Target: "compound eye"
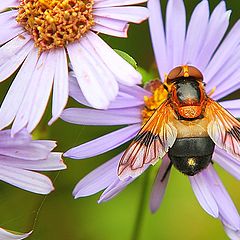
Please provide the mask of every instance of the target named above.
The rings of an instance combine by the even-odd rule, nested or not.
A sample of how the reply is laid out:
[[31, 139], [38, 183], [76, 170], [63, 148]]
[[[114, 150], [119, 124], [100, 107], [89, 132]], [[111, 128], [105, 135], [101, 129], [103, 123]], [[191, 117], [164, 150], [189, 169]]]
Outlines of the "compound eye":
[[199, 81], [203, 81], [203, 76], [201, 72], [196, 67], [192, 66], [185, 65], [183, 66], [179, 66], [171, 70], [167, 77], [167, 84], [170, 84], [177, 80], [179, 78], [186, 78], [190, 77]]
[[188, 67], [189, 75], [190, 76], [196, 79], [203, 81], [203, 76], [201, 72], [197, 68], [193, 66], [190, 66]]
[[167, 83], [169, 84], [171, 83], [178, 78], [183, 76], [183, 67], [181, 66], [179, 66], [175, 68], [170, 71], [167, 77]]

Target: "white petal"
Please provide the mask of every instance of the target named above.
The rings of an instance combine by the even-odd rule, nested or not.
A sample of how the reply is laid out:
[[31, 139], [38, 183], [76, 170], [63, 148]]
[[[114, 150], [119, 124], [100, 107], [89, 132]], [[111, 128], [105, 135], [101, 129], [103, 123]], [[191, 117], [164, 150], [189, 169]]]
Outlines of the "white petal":
[[0, 3], [0, 11], [2, 11], [6, 9], [7, 8], [11, 7], [15, 7], [19, 6], [19, 1], [17, 0], [2, 0]]
[[108, 7], [119, 6], [127, 5], [131, 5], [140, 3], [147, 2], [147, 0], [103, 0], [105, 1], [99, 0], [95, 0], [95, 3], [93, 7], [94, 8]]
[[15, 37], [19, 34], [25, 31], [24, 30], [20, 25], [19, 25], [15, 19], [18, 13], [18, 11], [16, 10], [12, 10], [0, 14], [0, 27], [1, 25], [0, 32], [0, 45], [4, 44], [5, 43]]
[[51, 125], [54, 121], [58, 119], [67, 103], [68, 99], [69, 88], [68, 73], [67, 56], [64, 48], [60, 48], [55, 50], [57, 55], [52, 57], [56, 57], [56, 66], [54, 78], [53, 96], [52, 111], [52, 118], [49, 122], [48, 124]]
[[97, 16], [95, 16], [94, 19], [95, 24], [98, 25], [105, 26], [105, 27], [119, 31], [122, 31], [126, 29], [126, 25], [129, 24], [125, 21], [114, 19], [108, 18]]
[[128, 7], [112, 7], [97, 9], [93, 11], [93, 15], [109, 18], [121, 20], [129, 22], [139, 23], [146, 19], [149, 15], [147, 8], [141, 7], [135, 7], [132, 6]]
[[10, 11], [5, 11], [7, 12], [0, 13], [0, 25], [3, 26], [3, 25], [9, 23], [7, 22], [11, 21], [15, 20], [16, 16], [17, 16], [18, 12], [17, 10], [12, 10]]
[[120, 83], [130, 86], [141, 83], [141, 75], [128, 63], [122, 58], [103, 41], [102, 39], [92, 32], [89, 32], [86, 36], [92, 45], [92, 46], [96, 52], [109, 69], [112, 71], [117, 78]]
[[128, 25], [126, 25], [126, 28], [124, 30], [120, 31], [109, 28], [106, 27], [98, 24], [94, 25], [91, 29], [93, 31], [98, 32], [109, 35], [117, 37], [126, 38], [127, 38]]
[[107, 67], [102, 60], [96, 53], [95, 50], [86, 38], [83, 38], [80, 43], [84, 49], [86, 49], [90, 55], [92, 60], [95, 60], [95, 63], [94, 63], [96, 71], [97, 71], [98, 78], [97, 79], [99, 83], [100, 87], [101, 85], [103, 89], [103, 91], [105, 91], [107, 98], [111, 101], [113, 101], [115, 98], [118, 92], [119, 88], [114, 75], [113, 74]]
[[55, 71], [55, 63], [57, 55], [56, 55], [55, 51], [49, 51], [47, 57], [46, 61], [42, 67], [43, 67], [39, 80], [37, 91], [35, 94], [32, 104], [31, 113], [29, 117], [28, 126], [27, 124], [27, 129], [29, 132], [33, 131], [41, 119], [43, 115], [47, 105], [51, 92], [53, 83], [53, 79]]
[[15, 37], [15, 38], [8, 42], [0, 48], [0, 82], [5, 80], [6, 79], [13, 73], [14, 73], [34, 47], [34, 45], [30, 38], [27, 34], [23, 34], [23, 35], [25, 39], [19, 36]]
[[36, 65], [38, 58], [38, 51], [35, 47], [27, 57], [20, 69], [9, 90], [4, 100], [0, 109], [0, 129], [2, 129], [9, 125], [14, 119], [22, 102], [27, 90], [29, 84], [32, 79], [32, 75]]
[[[39, 101], [41, 101], [41, 96], [39, 96], [39, 90], [43, 91], [42, 88], [44, 88], [44, 84], [48, 79], [50, 77], [48, 72], [47, 76], [42, 76], [43, 71], [51, 66], [47, 66], [47, 59], [48, 53], [46, 52], [42, 52], [38, 60], [38, 62], [34, 70], [32, 77], [25, 95], [20, 107], [18, 111], [12, 127], [12, 133], [13, 135], [19, 131], [23, 128], [27, 126], [27, 125], [30, 121], [30, 116], [31, 114], [33, 119], [34, 118], [28, 127], [28, 132], [32, 126], [36, 125], [41, 118], [41, 117], [33, 115], [32, 114], [34, 109], [34, 111], [38, 110], [38, 112], [45, 102], [46, 101], [38, 102], [40, 103], [35, 102], [37, 97]], [[43, 89], [46, 91], [43, 93], [40, 94], [44, 94], [49, 93], [51, 89]], [[49, 82], [45, 84], [51, 84], [50, 80]]]
[[84, 94], [83, 94], [81, 89], [75, 76], [73, 76], [72, 72], [70, 72], [69, 77], [69, 95], [77, 101], [82, 104], [86, 106], [91, 107], [91, 103], [90, 105], [89, 103], [84, 96]]
[[81, 46], [79, 42], [74, 42], [76, 43], [70, 44], [67, 47], [71, 63], [73, 67], [74, 71], [75, 74], [81, 89], [84, 95], [87, 100], [93, 107], [97, 108], [101, 108], [103, 109], [108, 107], [109, 101], [102, 87], [99, 83], [97, 78], [99, 77], [95, 68], [94, 61], [91, 57], [89, 53]]

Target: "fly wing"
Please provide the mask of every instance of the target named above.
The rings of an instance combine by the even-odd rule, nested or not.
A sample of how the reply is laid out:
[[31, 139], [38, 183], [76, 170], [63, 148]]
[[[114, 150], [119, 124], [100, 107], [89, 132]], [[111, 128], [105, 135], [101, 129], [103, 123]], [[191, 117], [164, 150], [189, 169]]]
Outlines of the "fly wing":
[[226, 110], [213, 100], [209, 98], [207, 102], [206, 109], [206, 115], [209, 119], [208, 129], [208, 133], [209, 135], [217, 146], [225, 150], [236, 158], [240, 160], [240, 122], [236, 119]]
[[123, 155], [120, 161], [118, 169], [118, 174], [120, 179], [125, 179], [128, 177], [136, 177], [142, 173], [150, 164], [154, 165], [158, 160], [158, 159], [163, 157], [176, 140], [177, 132], [176, 128], [171, 124], [171, 119], [175, 118], [174, 112], [168, 101], [165, 101], [154, 113], [147, 122], [142, 128], [132, 142]]

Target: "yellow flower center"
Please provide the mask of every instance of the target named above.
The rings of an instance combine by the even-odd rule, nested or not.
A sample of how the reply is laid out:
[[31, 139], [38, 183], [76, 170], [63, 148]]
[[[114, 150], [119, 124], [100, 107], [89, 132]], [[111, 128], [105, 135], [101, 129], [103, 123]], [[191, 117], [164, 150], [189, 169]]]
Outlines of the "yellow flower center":
[[16, 19], [18, 23], [22, 25], [32, 36], [34, 40], [36, 46], [42, 51], [48, 50], [59, 47], [63, 47], [72, 42], [79, 39], [93, 26], [94, 22], [92, 13], [93, 9], [94, 0], [21, 0], [19, 8], [18, 15]]
[[144, 98], [145, 106], [142, 111], [142, 124], [144, 125], [152, 115], [159, 106], [167, 99], [168, 95], [168, 91], [164, 88], [164, 84], [158, 80], [153, 80], [155, 81], [151, 81], [146, 87], [146, 89], [153, 93], [152, 94], [150, 97], [146, 96]]

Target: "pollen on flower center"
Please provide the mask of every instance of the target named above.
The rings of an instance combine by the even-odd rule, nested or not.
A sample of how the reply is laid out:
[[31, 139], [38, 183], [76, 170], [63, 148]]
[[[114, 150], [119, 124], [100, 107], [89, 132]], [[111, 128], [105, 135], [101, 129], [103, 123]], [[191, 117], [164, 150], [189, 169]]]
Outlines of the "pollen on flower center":
[[18, 15], [16, 19], [18, 23], [22, 25], [32, 36], [35, 42], [36, 47], [37, 47], [42, 51], [48, 50], [59, 47], [63, 47], [69, 43], [73, 42], [79, 39], [93, 26], [94, 22], [92, 11], [94, 0], [21, 0], [19, 8]]
[[168, 95], [168, 91], [164, 88], [164, 84], [160, 81], [158, 80], [154, 80], [147, 84], [146, 89], [153, 93], [152, 94], [150, 97], [146, 96], [144, 98], [145, 105], [142, 111], [142, 124], [144, 125], [152, 115], [159, 106], [167, 99]]

